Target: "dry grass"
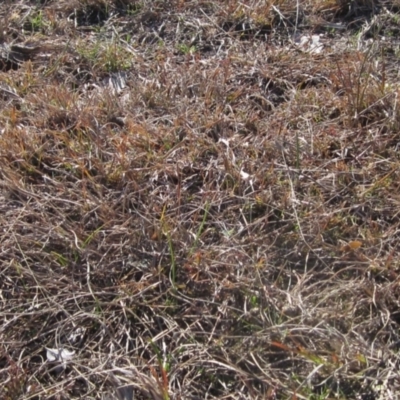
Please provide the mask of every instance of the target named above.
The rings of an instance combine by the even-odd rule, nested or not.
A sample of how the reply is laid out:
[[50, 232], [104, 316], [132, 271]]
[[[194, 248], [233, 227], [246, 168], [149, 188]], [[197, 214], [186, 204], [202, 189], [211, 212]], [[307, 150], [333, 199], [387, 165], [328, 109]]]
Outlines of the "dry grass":
[[[0, 6], [0, 216], [1, 220], [0, 319], [0, 397], [5, 400], [30, 399], [193, 399], [359, 399], [363, 400], [396, 399], [399, 392], [400, 303], [398, 250], [400, 192], [398, 63], [400, 44], [397, 38], [400, 4], [396, 1], [355, 0], [299, 1], [280, 0], [220, 1], [149, 1], [99, 0], [25, 1], [4, 1]], [[311, 48], [311, 35], [320, 35], [317, 47]], [[64, 360], [62, 351], [75, 352]], [[57, 355], [49, 359], [46, 348]]]

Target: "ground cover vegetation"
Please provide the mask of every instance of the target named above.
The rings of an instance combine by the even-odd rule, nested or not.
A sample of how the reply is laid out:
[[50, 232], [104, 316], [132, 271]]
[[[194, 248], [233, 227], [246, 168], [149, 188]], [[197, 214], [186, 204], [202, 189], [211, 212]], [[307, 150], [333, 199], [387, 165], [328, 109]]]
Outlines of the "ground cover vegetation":
[[395, 399], [399, 392], [400, 303], [399, 274], [400, 191], [399, 36], [400, 3], [396, 1], [361, 0], [294, 0], [159, 1], [97, 0], [21, 1], [0, 2], [0, 398], [4, 400], [31, 399], [292, 399]]

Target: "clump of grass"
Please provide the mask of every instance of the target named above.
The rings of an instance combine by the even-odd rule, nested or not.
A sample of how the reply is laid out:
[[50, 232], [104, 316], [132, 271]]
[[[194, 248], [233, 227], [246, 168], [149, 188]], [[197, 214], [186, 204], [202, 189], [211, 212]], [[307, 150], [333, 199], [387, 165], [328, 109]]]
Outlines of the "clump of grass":
[[114, 72], [127, 71], [132, 65], [132, 53], [127, 51], [124, 46], [118, 43], [118, 39], [114, 39], [110, 40], [106, 39], [104, 40], [100, 39], [89, 47], [88, 47], [87, 43], [80, 44], [78, 48], [78, 52], [81, 56], [83, 60], [87, 62], [94, 71]]

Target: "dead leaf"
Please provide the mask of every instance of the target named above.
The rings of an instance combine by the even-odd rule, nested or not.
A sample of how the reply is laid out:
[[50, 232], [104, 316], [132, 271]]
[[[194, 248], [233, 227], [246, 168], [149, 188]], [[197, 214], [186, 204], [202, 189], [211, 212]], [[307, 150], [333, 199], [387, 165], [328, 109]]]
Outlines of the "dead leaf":
[[350, 252], [358, 249], [362, 246], [362, 242], [358, 241], [352, 241], [347, 244], [341, 247], [340, 250], [340, 251], [345, 252]]

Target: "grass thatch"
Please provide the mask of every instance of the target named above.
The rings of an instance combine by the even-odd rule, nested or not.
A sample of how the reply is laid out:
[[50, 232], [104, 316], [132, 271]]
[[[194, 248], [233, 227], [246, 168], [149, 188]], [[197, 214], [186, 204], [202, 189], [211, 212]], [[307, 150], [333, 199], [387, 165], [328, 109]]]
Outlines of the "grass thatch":
[[141, 1], [113, 0], [8, 1], [0, 4], [0, 321], [0, 398], [5, 400], [52, 399], [154, 400], [237, 399], [358, 399], [363, 400], [396, 399], [400, 390], [398, 352], [400, 344], [399, 234], [400, 230], [399, 87], [398, 79], [400, 2], [396, 1], [358, 0]]

